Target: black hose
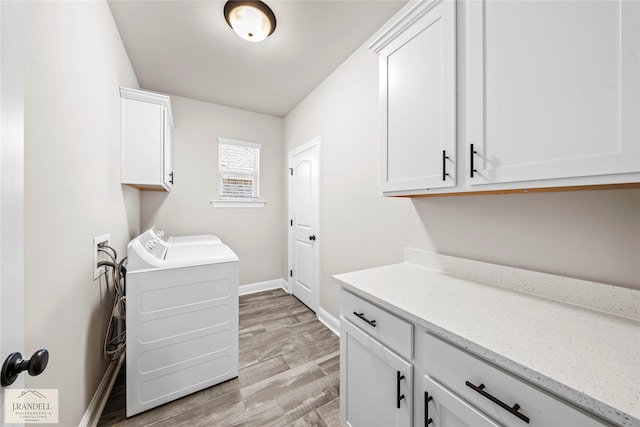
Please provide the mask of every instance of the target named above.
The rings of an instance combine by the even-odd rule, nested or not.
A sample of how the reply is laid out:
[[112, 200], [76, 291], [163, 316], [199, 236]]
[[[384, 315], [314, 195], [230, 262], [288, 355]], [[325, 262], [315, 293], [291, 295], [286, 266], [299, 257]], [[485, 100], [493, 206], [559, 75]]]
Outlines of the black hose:
[[100, 261], [97, 263], [97, 267], [107, 266], [115, 269], [116, 267], [116, 266], [113, 262], [107, 261]]

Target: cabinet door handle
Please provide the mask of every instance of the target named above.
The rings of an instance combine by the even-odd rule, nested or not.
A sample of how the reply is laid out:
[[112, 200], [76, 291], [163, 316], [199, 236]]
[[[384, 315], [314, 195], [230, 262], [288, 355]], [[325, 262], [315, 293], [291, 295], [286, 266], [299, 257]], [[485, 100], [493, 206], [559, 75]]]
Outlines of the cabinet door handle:
[[442, 152], [442, 180], [444, 181], [446, 180], [446, 176], [450, 176], [448, 175], [450, 174], [446, 173], [446, 159], [450, 159], [448, 158], [450, 157], [446, 156], [446, 152], [444, 149]]
[[367, 319], [364, 315], [364, 313], [358, 313], [354, 311], [353, 314], [370, 325], [374, 327], [376, 327], [376, 320], [371, 320]]
[[169, 174], [170, 178], [170, 182], [173, 186], [174, 182], [174, 173], [172, 172]]
[[426, 427], [434, 421], [429, 417], [429, 413], [428, 404], [432, 399], [432, 398], [425, 390], [424, 394], [424, 398], [425, 420], [424, 426]]
[[516, 403], [511, 407], [506, 404], [492, 395], [485, 391], [485, 385], [481, 384], [477, 386], [466, 380], [466, 385], [483, 396], [493, 402], [509, 412], [519, 418], [526, 423], [530, 423], [530, 418], [519, 412], [520, 405]]
[[474, 155], [478, 153], [474, 150], [474, 144], [470, 144], [470, 177], [472, 178], [474, 177], [474, 173], [478, 171], [476, 169], [475, 171], [474, 162]]
[[397, 396], [396, 394], [397, 400], [397, 409], [400, 409], [401, 399], [402, 401], [405, 397], [405, 396], [400, 394], [400, 381], [406, 378], [402, 375], [400, 371], [397, 371]]

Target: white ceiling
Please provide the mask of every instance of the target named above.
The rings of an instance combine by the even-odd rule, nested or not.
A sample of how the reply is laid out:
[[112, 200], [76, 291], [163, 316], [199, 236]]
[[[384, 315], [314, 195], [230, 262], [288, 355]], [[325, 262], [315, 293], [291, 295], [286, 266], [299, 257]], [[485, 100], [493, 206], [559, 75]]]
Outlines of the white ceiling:
[[262, 43], [252, 43], [240, 39], [227, 24], [223, 15], [224, 0], [193, 1], [120, 1], [110, 0], [109, 6], [142, 89], [171, 94], [280, 117], [284, 116], [385, 23], [395, 13], [406, 4], [406, 0], [265, 0], [276, 14], [277, 24], [275, 32]]

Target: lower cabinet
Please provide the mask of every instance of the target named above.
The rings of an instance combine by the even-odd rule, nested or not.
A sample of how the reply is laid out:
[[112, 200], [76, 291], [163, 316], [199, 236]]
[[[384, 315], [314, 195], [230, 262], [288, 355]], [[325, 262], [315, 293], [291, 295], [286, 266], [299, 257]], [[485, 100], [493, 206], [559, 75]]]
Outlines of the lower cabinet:
[[342, 419], [353, 427], [387, 427], [412, 425], [413, 379], [413, 366], [377, 340], [342, 317], [341, 321], [340, 384], [340, 409]]
[[427, 427], [501, 426], [556, 427], [587, 427], [609, 425], [566, 401], [426, 331], [421, 327], [361, 297], [343, 289], [341, 293], [340, 376], [340, 416], [352, 427]]
[[425, 425], [437, 427], [483, 427], [485, 426], [496, 427], [500, 426], [494, 422], [441, 385], [436, 381], [425, 375], [423, 379], [424, 389], [424, 395], [423, 399], [424, 409]]
[[601, 426], [605, 424], [565, 402], [494, 366], [430, 334], [426, 334], [424, 367], [427, 374], [424, 379], [425, 389], [433, 398], [428, 409], [435, 426], [495, 425], [493, 419], [499, 425], [540, 427], [547, 426], [580, 427]]

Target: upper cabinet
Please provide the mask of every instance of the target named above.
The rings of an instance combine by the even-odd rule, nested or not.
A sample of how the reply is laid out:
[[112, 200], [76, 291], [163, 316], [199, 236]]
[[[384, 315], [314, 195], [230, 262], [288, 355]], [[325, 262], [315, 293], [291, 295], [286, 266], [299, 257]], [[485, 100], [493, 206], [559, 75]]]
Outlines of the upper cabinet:
[[449, 1], [436, 3], [422, 3], [386, 32], [372, 44], [371, 48], [380, 55], [380, 115], [382, 144], [380, 185], [383, 193], [420, 190], [456, 186], [456, 129], [455, 16], [455, 2]]
[[380, 189], [384, 195], [416, 195], [488, 191], [513, 191], [622, 184], [640, 187], [640, 1], [615, 0], [537, 1], [482, 1], [427, 0], [419, 3], [386, 29], [370, 48], [379, 54], [381, 145]]
[[170, 98], [167, 96], [135, 89], [130, 89], [120, 87], [121, 101], [122, 183], [143, 190], [170, 191], [173, 185], [172, 156], [172, 136], [173, 122]]
[[466, 77], [467, 81], [466, 116], [469, 184], [474, 185], [640, 172], [640, 2], [624, 1], [472, 1], [466, 3]]

